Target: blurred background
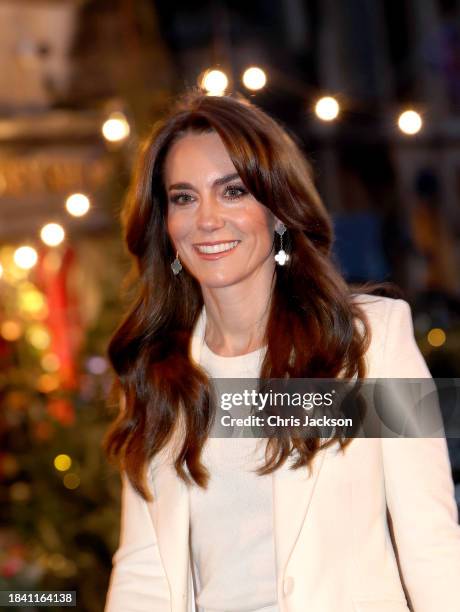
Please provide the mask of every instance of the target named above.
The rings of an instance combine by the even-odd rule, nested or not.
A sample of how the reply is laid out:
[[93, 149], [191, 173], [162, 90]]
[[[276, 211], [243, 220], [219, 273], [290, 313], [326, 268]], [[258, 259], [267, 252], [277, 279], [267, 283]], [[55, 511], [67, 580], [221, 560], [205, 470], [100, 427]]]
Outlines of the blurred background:
[[[87, 0], [0, 0], [0, 589], [77, 590], [79, 611], [101, 611], [119, 531], [119, 478], [103, 457], [101, 440], [111, 416], [108, 395], [111, 379], [104, 348], [122, 313], [121, 281], [130, 267], [121, 240], [118, 215], [139, 141], [184, 88], [197, 85], [215, 95], [238, 90], [270, 113], [300, 139], [313, 164], [317, 185], [335, 222], [335, 257], [348, 281], [387, 280], [398, 284], [412, 308], [416, 338], [434, 377], [460, 379], [460, 0], [263, 0], [243, 1]], [[460, 435], [448, 441], [457, 495], [460, 503]]]

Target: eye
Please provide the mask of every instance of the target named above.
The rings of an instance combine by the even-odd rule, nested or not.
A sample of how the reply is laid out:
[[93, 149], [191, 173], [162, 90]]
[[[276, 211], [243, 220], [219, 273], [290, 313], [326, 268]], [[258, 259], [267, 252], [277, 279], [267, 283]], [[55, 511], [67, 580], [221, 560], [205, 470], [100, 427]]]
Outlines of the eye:
[[247, 194], [248, 192], [246, 188], [240, 185], [228, 185], [225, 190], [225, 193], [228, 199], [232, 200], [237, 199]]
[[178, 193], [171, 196], [170, 197], [170, 202], [174, 203], [175, 204], [185, 204], [190, 202], [193, 200], [193, 196], [191, 194], [187, 193]]

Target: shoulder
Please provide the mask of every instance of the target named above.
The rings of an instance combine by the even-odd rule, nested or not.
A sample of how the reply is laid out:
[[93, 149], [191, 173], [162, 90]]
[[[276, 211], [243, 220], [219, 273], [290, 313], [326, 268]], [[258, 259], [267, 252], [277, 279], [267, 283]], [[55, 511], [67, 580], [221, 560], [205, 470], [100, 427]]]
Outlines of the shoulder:
[[411, 307], [407, 301], [388, 297], [363, 294], [353, 294], [352, 299], [353, 303], [359, 306], [368, 321], [370, 327], [375, 336], [383, 330], [385, 334], [389, 331], [393, 331], [402, 324], [409, 325], [413, 332]]
[[366, 318], [371, 338], [366, 357], [368, 368], [368, 377], [402, 377], [413, 378], [429, 376], [429, 372], [415, 340], [411, 308], [407, 300], [362, 294], [355, 294], [352, 301], [359, 306]]
[[396, 328], [400, 326], [402, 319], [406, 326], [410, 325], [412, 329], [412, 318], [410, 306], [405, 300], [365, 294], [354, 294], [352, 297], [352, 302], [359, 307], [367, 322], [372, 338], [373, 343], [384, 345], [389, 332], [394, 332]]
[[363, 294], [353, 294], [352, 299], [354, 303], [359, 305], [365, 312], [371, 316], [376, 316], [388, 315], [392, 310], [405, 311], [410, 313], [410, 306], [405, 300], [398, 298], [393, 298], [375, 295]]

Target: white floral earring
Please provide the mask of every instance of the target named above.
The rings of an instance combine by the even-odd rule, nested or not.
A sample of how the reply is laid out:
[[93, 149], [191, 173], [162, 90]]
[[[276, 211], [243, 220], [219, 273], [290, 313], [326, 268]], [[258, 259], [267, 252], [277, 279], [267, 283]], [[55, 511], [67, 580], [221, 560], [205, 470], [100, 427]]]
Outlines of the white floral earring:
[[182, 266], [178, 256], [178, 252], [177, 250], [175, 259], [171, 264], [171, 268], [175, 276], [176, 275], [177, 276], [180, 272], [182, 270]]
[[283, 246], [283, 236], [287, 229], [282, 221], [278, 228], [274, 230], [279, 234], [280, 238], [280, 249], [274, 258], [278, 265], [283, 266], [289, 259], [289, 255], [284, 251]]

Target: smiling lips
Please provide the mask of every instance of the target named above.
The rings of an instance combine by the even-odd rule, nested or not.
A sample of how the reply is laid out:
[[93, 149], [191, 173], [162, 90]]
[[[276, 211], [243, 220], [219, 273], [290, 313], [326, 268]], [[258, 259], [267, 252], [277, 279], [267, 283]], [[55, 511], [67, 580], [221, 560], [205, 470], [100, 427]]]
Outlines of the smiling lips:
[[234, 250], [240, 242], [238, 239], [234, 241], [217, 243], [213, 244], [197, 244], [193, 246], [198, 252], [201, 257], [207, 259], [215, 259], [228, 254]]

